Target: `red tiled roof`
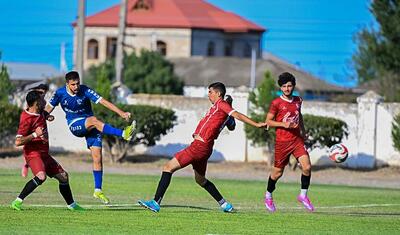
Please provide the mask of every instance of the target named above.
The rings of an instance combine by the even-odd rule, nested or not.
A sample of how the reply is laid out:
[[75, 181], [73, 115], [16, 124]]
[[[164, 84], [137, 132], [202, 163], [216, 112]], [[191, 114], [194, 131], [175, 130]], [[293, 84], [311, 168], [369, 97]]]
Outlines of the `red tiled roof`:
[[[253, 31], [264, 32], [265, 29], [233, 13], [227, 12], [203, 0], [141, 0], [148, 3], [150, 7], [148, 10], [142, 9], [133, 9], [139, 0], [128, 0], [127, 27], [164, 28], [190, 28], [211, 29], [222, 30], [226, 32], [244, 32]], [[86, 26], [93, 27], [118, 27], [120, 6], [116, 5], [86, 18]]]

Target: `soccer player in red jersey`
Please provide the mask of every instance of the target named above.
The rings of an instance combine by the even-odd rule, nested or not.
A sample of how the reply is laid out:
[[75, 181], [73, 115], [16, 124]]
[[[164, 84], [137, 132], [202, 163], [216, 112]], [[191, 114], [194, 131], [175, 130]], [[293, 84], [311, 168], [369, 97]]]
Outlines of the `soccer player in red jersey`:
[[309, 211], [313, 211], [314, 208], [307, 195], [311, 177], [311, 165], [308, 153], [304, 144], [305, 136], [305, 129], [301, 112], [302, 98], [298, 96], [294, 96], [293, 93], [296, 83], [295, 77], [286, 71], [279, 76], [278, 83], [283, 94], [271, 102], [270, 108], [266, 118], [266, 122], [269, 127], [276, 127], [275, 153], [274, 166], [269, 178], [265, 198], [265, 206], [270, 212], [274, 212], [276, 209], [272, 197], [272, 193], [275, 189], [276, 182], [283, 174], [285, 166], [288, 164], [290, 155], [293, 154], [300, 164], [302, 169], [301, 184], [301, 188], [300, 195], [296, 198]]
[[46, 118], [44, 112], [44, 108], [46, 103], [41, 93], [38, 91], [33, 90], [28, 93], [26, 97], [28, 108], [21, 113], [20, 122], [15, 142], [16, 146], [23, 146], [23, 152], [25, 161], [30, 168], [34, 176], [34, 178], [27, 182], [25, 186], [17, 198], [12, 202], [11, 207], [16, 210], [21, 210], [23, 200], [30, 194], [40, 185], [46, 180], [46, 175], [56, 178], [59, 182], [59, 190], [67, 204], [67, 206], [70, 210], [79, 211], [85, 210], [74, 201], [70, 187], [67, 173], [56, 160], [49, 155], [49, 148]]
[[195, 181], [202, 187], [217, 201], [223, 212], [233, 212], [233, 206], [224, 199], [214, 184], [205, 177], [208, 158], [211, 156], [215, 140], [226, 123], [227, 118], [230, 116], [256, 127], [265, 127], [266, 123], [258, 123], [252, 120], [245, 115], [234, 110], [224, 98], [226, 92], [225, 85], [219, 82], [209, 84], [208, 98], [213, 105], [203, 118], [199, 122], [195, 131], [192, 135], [194, 141], [186, 148], [175, 154], [174, 158], [164, 165], [161, 177], [153, 200], [146, 201], [142, 200], [137, 201], [140, 205], [157, 213], [160, 209], [160, 203], [170, 183], [172, 175], [174, 172], [191, 164], [193, 168], [195, 176]]

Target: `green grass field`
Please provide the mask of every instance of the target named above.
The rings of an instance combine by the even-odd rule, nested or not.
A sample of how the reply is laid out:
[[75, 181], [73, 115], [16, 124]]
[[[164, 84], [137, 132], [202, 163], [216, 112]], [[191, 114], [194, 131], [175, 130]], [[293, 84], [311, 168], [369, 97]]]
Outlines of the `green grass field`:
[[310, 195], [317, 211], [309, 214], [295, 201], [300, 185], [279, 183], [274, 196], [278, 211], [273, 214], [266, 212], [263, 203], [265, 182], [257, 181], [213, 180], [222, 193], [237, 209], [237, 213], [229, 214], [221, 212], [212, 198], [190, 178], [173, 178], [162, 205], [161, 213], [155, 213], [142, 209], [135, 203], [142, 198], [148, 199], [152, 197], [160, 177], [148, 176], [116, 175], [105, 175], [104, 189], [112, 201], [114, 206], [104, 206], [92, 198], [92, 174], [71, 173], [71, 185], [76, 200], [89, 210], [82, 213], [68, 211], [58, 191], [57, 181], [50, 179], [24, 201], [24, 211], [14, 211], [9, 208], [10, 202], [15, 199], [27, 180], [20, 177], [18, 170], [0, 170], [0, 233], [5, 234], [150, 234], [254, 234], [285, 233], [308, 234], [312, 233], [327, 234], [400, 234], [400, 190], [322, 185], [312, 185]]

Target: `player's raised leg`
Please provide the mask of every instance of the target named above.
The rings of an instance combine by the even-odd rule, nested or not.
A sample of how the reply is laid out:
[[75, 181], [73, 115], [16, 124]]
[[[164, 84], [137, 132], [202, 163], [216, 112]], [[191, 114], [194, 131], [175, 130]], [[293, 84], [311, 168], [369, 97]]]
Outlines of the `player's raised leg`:
[[37, 172], [34, 178], [27, 182], [19, 195], [11, 204], [11, 208], [12, 208], [15, 210], [21, 210], [22, 206], [23, 200], [29, 195], [39, 186], [46, 180], [46, 174], [44, 171], [40, 171], [38, 172]]
[[174, 171], [181, 169], [181, 166], [176, 158], [175, 157], [172, 159], [164, 165], [162, 173], [156, 192], [153, 200], [146, 201], [144, 200], [140, 200], [138, 201], [139, 205], [140, 205], [154, 212], [159, 212], [160, 208], [160, 205], [166, 191], [171, 181], [172, 175]]
[[275, 212], [276, 210], [275, 204], [274, 203], [272, 194], [276, 187], [276, 184], [279, 178], [283, 175], [284, 169], [284, 168], [277, 167], [273, 167], [272, 172], [268, 180], [267, 186], [267, 190], [265, 196], [265, 205], [269, 212]]
[[[198, 165], [194, 164], [194, 168], [198, 168], [194, 170], [196, 183], [200, 185], [202, 187], [216, 200], [220, 207], [223, 212], [233, 212], [234, 210], [232, 204], [225, 200], [214, 184], [205, 177], [205, 167], [202, 167], [204, 169], [199, 169]], [[205, 166], [206, 166], [207, 161], [206, 163], [205, 161]]]
[[109, 198], [105, 196], [105, 195], [102, 190], [103, 177], [103, 173], [102, 152], [102, 148], [98, 146], [91, 146], [90, 149], [93, 162], [93, 168], [94, 186], [94, 190], [93, 197], [97, 198], [98, 199], [103, 203], [105, 204], [109, 204], [110, 202]]
[[134, 119], [132, 122], [129, 126], [125, 127], [124, 130], [119, 129], [114, 127], [109, 124], [105, 123], [93, 116], [86, 118], [85, 126], [87, 130], [91, 130], [91, 129], [95, 128], [99, 131], [107, 135], [112, 135], [120, 137], [128, 141], [132, 139], [134, 132], [136, 128], [136, 122]]
[[298, 201], [303, 204], [303, 205], [307, 210], [311, 212], [314, 211], [314, 207], [309, 198], [307, 194], [308, 192], [309, 187], [311, 178], [311, 165], [310, 160], [308, 155], [304, 155], [300, 157], [299, 156], [298, 160], [301, 165], [302, 169], [301, 184], [301, 189], [300, 193], [297, 198]]

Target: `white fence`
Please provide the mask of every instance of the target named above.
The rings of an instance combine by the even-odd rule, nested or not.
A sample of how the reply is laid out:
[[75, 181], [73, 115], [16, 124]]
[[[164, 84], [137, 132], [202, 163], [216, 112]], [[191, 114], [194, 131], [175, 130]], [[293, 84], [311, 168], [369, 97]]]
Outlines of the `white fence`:
[[[400, 104], [394, 103], [381, 103], [381, 98], [373, 92], [369, 92], [358, 98], [358, 104], [317, 102], [305, 101], [302, 109], [303, 113], [337, 118], [346, 122], [349, 128], [349, 137], [342, 142], [349, 148], [350, 157], [342, 166], [354, 168], [371, 168], [385, 164], [400, 166], [400, 153], [394, 149], [391, 134], [391, 128], [393, 117], [400, 112]], [[134, 150], [149, 154], [171, 156], [176, 152], [188, 145], [192, 140], [191, 135], [200, 119], [208, 110], [211, 105], [207, 98], [197, 98], [180, 96], [144, 95], [131, 95], [127, 100], [129, 104], [148, 104], [173, 109], [177, 116], [177, 125], [153, 147], [149, 148], [140, 145]], [[211, 160], [218, 161], [222, 160], [233, 161], [267, 161], [267, 156], [265, 149], [253, 147], [245, 138], [244, 127], [243, 123], [238, 122], [235, 131], [231, 132], [224, 129], [216, 142]], [[86, 151], [85, 141], [69, 134], [63, 112], [60, 108], [56, 108], [54, 112], [56, 119], [53, 123], [49, 123], [50, 139], [51, 148], [57, 150]], [[248, 103], [248, 97], [247, 92], [239, 91], [232, 92], [234, 100], [233, 106], [238, 112], [247, 113]], [[315, 149], [310, 154], [313, 165], [325, 165], [334, 164], [327, 158], [327, 149]]]

